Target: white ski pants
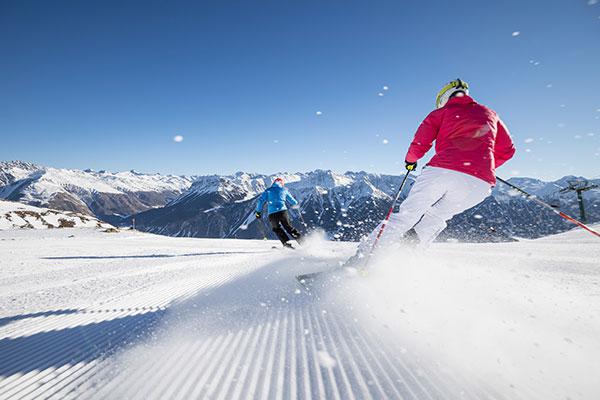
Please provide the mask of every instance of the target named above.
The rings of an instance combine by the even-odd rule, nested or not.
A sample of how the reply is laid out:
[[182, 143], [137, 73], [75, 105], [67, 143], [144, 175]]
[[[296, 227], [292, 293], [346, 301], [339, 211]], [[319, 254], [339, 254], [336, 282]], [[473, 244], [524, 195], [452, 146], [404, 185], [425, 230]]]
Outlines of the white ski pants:
[[[482, 202], [491, 192], [491, 185], [483, 180], [467, 174], [447, 169], [428, 166], [423, 171], [414, 184], [408, 196], [399, 207], [399, 212], [391, 215], [378, 246], [385, 246], [398, 242], [407, 231], [414, 227], [420, 241], [419, 247], [425, 248], [439, 235], [446, 226], [446, 222], [456, 215]], [[371, 246], [381, 227], [381, 223], [369, 236], [364, 245]]]

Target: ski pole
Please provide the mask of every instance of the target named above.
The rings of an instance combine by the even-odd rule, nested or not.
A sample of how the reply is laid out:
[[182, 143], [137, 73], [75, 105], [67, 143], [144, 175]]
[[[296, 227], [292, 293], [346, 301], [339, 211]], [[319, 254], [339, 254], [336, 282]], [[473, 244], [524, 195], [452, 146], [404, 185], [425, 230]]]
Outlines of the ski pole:
[[[371, 250], [368, 256], [369, 257], [372, 255], [377, 245], [380, 238], [381, 237], [394, 209], [397, 202], [400, 196], [404, 186], [411, 171], [407, 171], [407, 172], [401, 183], [396, 195], [388, 212], [384, 220], [372, 246]], [[367, 260], [368, 263], [368, 257]]]
[[302, 223], [306, 228], [307, 226], [307, 224], [306, 224], [302, 215], [302, 212], [300, 208], [296, 211], [298, 211], [298, 214]]
[[516, 190], [522, 194], [527, 198], [532, 200], [550, 210], [561, 217], [578, 226], [586, 230], [596, 236], [600, 238], [600, 233], [597, 232], [583, 223], [556, 209], [547, 203], [539, 199], [537, 196], [533, 195], [501, 178], [496, 176], [497, 180]]

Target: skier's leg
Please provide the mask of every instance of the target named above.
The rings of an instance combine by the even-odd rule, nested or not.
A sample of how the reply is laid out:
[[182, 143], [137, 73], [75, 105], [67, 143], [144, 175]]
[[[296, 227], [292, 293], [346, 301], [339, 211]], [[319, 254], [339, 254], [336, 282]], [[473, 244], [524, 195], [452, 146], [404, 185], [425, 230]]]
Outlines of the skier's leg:
[[[388, 221], [383, 235], [380, 240], [380, 246], [385, 246], [400, 242], [403, 235], [417, 223], [429, 208], [439, 200], [446, 193], [446, 187], [444, 181], [446, 173], [444, 169], [427, 167], [416, 180], [411, 189], [407, 198], [401, 203], [398, 213], [393, 213]], [[358, 253], [364, 254], [368, 253], [371, 249], [382, 224], [379, 224], [371, 233], [370, 235], [359, 244]]]
[[447, 176], [449, 185], [447, 193], [437, 202], [425, 212], [422, 219], [417, 224], [414, 228], [420, 240], [419, 247], [425, 249], [447, 226], [446, 222], [456, 215], [482, 202], [491, 192], [491, 186], [486, 182], [467, 174], [453, 171], [452, 176]]
[[283, 215], [281, 219], [281, 223], [283, 227], [288, 234], [290, 235], [299, 242], [301, 241], [302, 236], [299, 231], [294, 228], [291, 224], [289, 217], [289, 215], [287, 211], [283, 211]]
[[271, 225], [273, 231], [284, 245], [289, 241], [289, 238], [281, 226], [281, 212], [277, 212], [269, 215], [269, 221]]

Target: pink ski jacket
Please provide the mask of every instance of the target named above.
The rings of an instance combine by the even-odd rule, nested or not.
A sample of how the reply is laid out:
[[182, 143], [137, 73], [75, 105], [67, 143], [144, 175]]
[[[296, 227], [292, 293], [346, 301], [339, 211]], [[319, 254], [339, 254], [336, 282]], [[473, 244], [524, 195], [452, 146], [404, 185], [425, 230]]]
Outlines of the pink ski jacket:
[[427, 165], [458, 171], [477, 177], [493, 185], [496, 183], [495, 170], [513, 156], [515, 152], [515, 148], [507, 128], [494, 111], [476, 102], [470, 96], [452, 97], [445, 106], [430, 113], [420, 125], [406, 155], [406, 162], [417, 162], [432, 146], [435, 140], [435, 155]]

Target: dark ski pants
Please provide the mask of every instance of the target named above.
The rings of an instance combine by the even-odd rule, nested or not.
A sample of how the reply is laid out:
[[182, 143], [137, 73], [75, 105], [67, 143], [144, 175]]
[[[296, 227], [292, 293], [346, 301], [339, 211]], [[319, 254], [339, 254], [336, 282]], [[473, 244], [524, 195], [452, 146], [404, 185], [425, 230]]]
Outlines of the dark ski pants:
[[273, 232], [276, 234], [280, 241], [284, 244], [290, 240], [286, 232], [290, 235], [295, 239], [299, 241], [301, 238], [301, 234], [292, 226], [290, 222], [289, 217], [287, 210], [276, 212], [268, 216]]

